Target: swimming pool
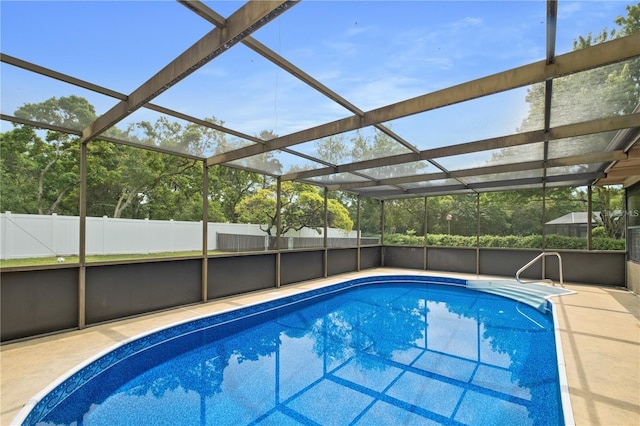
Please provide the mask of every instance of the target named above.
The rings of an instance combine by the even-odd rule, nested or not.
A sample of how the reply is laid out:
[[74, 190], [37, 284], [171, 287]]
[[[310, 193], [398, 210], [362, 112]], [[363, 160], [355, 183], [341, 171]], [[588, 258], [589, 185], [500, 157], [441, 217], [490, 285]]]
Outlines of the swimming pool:
[[482, 291], [471, 290], [467, 280], [421, 276], [385, 276], [359, 279], [173, 326], [128, 342], [95, 359], [37, 397], [16, 419], [24, 424], [83, 424], [87, 425], [148, 424], [231, 424], [324, 424], [337, 425], [360, 424], [558, 424], [571, 423], [570, 407], [563, 410], [561, 386], [562, 364], [557, 355], [551, 304], [536, 307]]

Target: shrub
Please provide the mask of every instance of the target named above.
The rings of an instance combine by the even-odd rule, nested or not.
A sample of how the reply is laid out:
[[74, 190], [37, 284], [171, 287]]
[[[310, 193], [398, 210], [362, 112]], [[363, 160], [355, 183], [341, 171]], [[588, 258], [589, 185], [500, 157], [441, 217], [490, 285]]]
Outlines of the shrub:
[[606, 231], [604, 227], [605, 226], [599, 226], [592, 229], [592, 238], [608, 237], [607, 236]]
[[399, 234], [385, 234], [384, 241], [385, 244], [394, 245], [424, 245], [424, 237], [422, 236], [411, 235]]
[[546, 235], [546, 242], [545, 247], [551, 249], [580, 249], [587, 250], [587, 240], [582, 238], [572, 237], [554, 234]]
[[592, 245], [594, 250], [625, 250], [625, 240], [621, 239], [615, 239], [605, 236], [603, 237], [592, 238]]
[[[506, 236], [482, 235], [479, 240], [481, 247], [510, 248], [542, 248], [542, 235], [517, 236], [513, 235]], [[462, 247], [476, 247], [476, 237], [444, 234], [428, 234], [428, 245], [435, 246]], [[546, 235], [546, 249], [564, 249], [587, 250], [587, 242], [586, 238], [571, 237], [554, 234]], [[592, 238], [593, 250], [625, 250], [625, 241], [621, 239], [614, 239], [598, 233]], [[424, 236], [397, 234], [385, 234], [384, 243], [390, 245], [399, 245], [420, 246], [424, 245]]]

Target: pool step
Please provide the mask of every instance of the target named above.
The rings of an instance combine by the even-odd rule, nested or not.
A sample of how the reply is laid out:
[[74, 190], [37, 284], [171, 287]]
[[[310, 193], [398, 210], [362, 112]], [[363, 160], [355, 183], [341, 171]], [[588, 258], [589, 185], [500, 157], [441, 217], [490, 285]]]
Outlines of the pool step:
[[468, 280], [467, 283], [468, 288], [510, 298], [522, 302], [542, 311], [546, 311], [546, 302], [550, 297], [576, 293], [575, 291], [540, 283], [533, 283], [531, 282], [521, 283], [514, 280]]

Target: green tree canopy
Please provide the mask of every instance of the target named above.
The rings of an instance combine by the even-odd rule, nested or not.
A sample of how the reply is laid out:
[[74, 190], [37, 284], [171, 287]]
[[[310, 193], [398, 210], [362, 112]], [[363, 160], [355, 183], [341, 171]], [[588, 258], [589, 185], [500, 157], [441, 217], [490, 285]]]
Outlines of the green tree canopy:
[[[283, 235], [290, 230], [300, 230], [306, 228], [315, 229], [319, 234], [324, 225], [324, 198], [316, 187], [304, 184], [289, 182], [284, 182], [281, 186], [281, 219]], [[235, 208], [240, 223], [249, 223], [260, 224], [262, 230], [269, 235], [273, 235], [277, 225], [277, 200], [276, 187], [259, 189], [252, 195], [242, 199]], [[353, 223], [346, 208], [335, 199], [327, 199], [327, 216], [328, 226], [351, 231]]]
[[[63, 212], [68, 209], [78, 210], [68, 203], [70, 195], [77, 190], [79, 180], [79, 137], [72, 135], [50, 130], [38, 132], [28, 126], [18, 125], [14, 131], [5, 133], [2, 140], [3, 144], [2, 170], [3, 188], [6, 182], [15, 185], [6, 192], [11, 196], [2, 202], [3, 210], [43, 214], [50, 214], [56, 212]], [[27, 103], [15, 111], [15, 116], [43, 123], [74, 129], [82, 129], [96, 118], [95, 109], [86, 99], [73, 95], [68, 97], [52, 98], [37, 104]], [[14, 168], [19, 164], [26, 167], [23, 169]]]

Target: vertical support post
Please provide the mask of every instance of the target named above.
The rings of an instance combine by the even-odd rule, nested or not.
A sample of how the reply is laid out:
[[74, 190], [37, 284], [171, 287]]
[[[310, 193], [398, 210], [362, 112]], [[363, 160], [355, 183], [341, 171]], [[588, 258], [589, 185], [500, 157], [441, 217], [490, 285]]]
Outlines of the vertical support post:
[[[622, 206], [622, 214], [623, 212], [622, 218], [623, 222], [622, 233], [621, 237], [625, 240], [625, 244], [629, 244], [627, 241], [629, 222], [628, 224], [630, 216], [628, 206], [628, 193], [627, 188], [623, 187]], [[629, 250], [627, 250], [626, 259], [629, 255]], [[625, 270], [625, 284], [626, 282], [626, 267]], [[627, 245], [625, 245], [625, 247], [630, 247]]]
[[203, 162], [203, 181], [202, 190], [203, 204], [202, 206], [203, 210], [202, 221], [203, 225], [202, 232], [202, 274], [201, 278], [202, 300], [203, 303], [207, 302], [208, 298], [208, 207], [209, 185], [208, 167], [205, 159]]
[[[546, 249], [546, 231], [545, 227], [546, 219], [546, 184], [543, 183], [542, 192], [542, 214], [541, 218], [542, 224], [542, 252], [544, 253]], [[542, 270], [542, 274], [541, 279], [544, 279], [546, 267], [545, 262], [545, 256], [543, 256], [541, 260]]]
[[87, 186], [87, 167], [88, 145], [85, 141], [80, 144], [80, 177], [79, 200], [79, 264], [78, 287], [78, 328], [82, 329], [86, 327], [86, 220]]
[[328, 190], [325, 186], [324, 191], [324, 203], [323, 207], [324, 211], [323, 218], [323, 235], [324, 257], [324, 277], [326, 278], [328, 275], [328, 234], [327, 236], [328, 230]]
[[587, 188], [587, 250], [593, 250], [593, 237], [591, 231], [591, 219], [593, 216], [593, 189], [590, 184]]
[[381, 225], [381, 267], [384, 267], [385, 263], [385, 247], [384, 243], [385, 227], [385, 202], [386, 201], [382, 200], [380, 201], [381, 207], [381, 219], [380, 217]]
[[280, 240], [282, 230], [281, 215], [281, 205], [282, 201], [281, 198], [282, 194], [281, 181], [281, 177], [279, 176], [277, 177], [276, 194], [276, 241], [275, 245], [276, 251], [276, 265], [275, 269], [276, 271], [276, 286], [278, 289], [281, 285], [281, 263]]
[[361, 269], [361, 229], [360, 225], [361, 211], [361, 197], [359, 193], [357, 197], [356, 218], [356, 244], [357, 248], [356, 257], [356, 270], [359, 272]]
[[477, 193], [476, 208], [476, 274], [479, 275], [480, 273], [480, 193]]
[[428, 199], [425, 195], [424, 200], [424, 228], [423, 232], [424, 236], [424, 240], [423, 269], [426, 270], [428, 269], [428, 225]]

